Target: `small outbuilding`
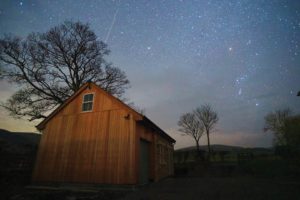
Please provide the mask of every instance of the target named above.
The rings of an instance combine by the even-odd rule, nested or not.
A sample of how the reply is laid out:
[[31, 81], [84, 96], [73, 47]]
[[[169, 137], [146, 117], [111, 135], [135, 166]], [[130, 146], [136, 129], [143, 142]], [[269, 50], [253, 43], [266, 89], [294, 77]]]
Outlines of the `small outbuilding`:
[[66, 183], [135, 185], [144, 184], [150, 181], [157, 181], [173, 174], [173, 153], [175, 140], [150, 120], [121, 101], [108, 93], [93, 83], [86, 83], [75, 93], [38, 125], [37, 128], [42, 134], [35, 166], [33, 174], [33, 183]]

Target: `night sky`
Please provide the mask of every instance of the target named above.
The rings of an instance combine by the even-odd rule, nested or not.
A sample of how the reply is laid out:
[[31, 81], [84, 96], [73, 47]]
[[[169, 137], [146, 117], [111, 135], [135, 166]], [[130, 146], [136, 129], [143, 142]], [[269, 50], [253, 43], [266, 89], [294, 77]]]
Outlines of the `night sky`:
[[[229, 1], [194, 1], [190, 0], [168, 1], [133, 1], [129, 0], [113, 1], [78, 1], [74, 0], [50, 1], [26, 1], [0, 0], [0, 34], [11, 33], [15, 35], [24, 36], [31, 32], [42, 32], [67, 20], [79, 20], [85, 23], [89, 23], [99, 38], [107, 43], [112, 54], [106, 59], [112, 62], [126, 72], [132, 87], [127, 91], [126, 96], [137, 105], [146, 110], [146, 115], [168, 133], [177, 140], [176, 148], [194, 145], [193, 139], [184, 137], [178, 132], [177, 122], [181, 113], [188, 112], [204, 103], [210, 103], [218, 113], [220, 120], [216, 130], [211, 137], [212, 143], [246, 146], [272, 146], [272, 134], [262, 132], [264, 121], [264, 116], [271, 111], [288, 107], [292, 109], [295, 114], [300, 113], [300, 97], [295, 96], [300, 87], [300, 1], [269, 0]], [[26, 131], [34, 130], [33, 125], [23, 121], [16, 121], [7, 115], [5, 111], [1, 109], [0, 118], [0, 127], [11, 130]], [[0, 88], [0, 100], [4, 101], [15, 89], [7, 83], [2, 81]], [[204, 135], [200, 140], [203, 145], [207, 142]]]

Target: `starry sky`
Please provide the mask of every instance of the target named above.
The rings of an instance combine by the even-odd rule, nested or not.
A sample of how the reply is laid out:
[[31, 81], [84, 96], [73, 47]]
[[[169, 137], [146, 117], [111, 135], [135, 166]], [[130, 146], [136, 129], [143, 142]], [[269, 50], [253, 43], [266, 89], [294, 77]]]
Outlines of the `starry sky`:
[[[23, 37], [32, 32], [43, 32], [54, 26], [59, 24], [66, 20], [79, 20], [90, 25], [100, 39], [108, 44], [111, 53], [107, 59], [125, 71], [131, 83], [131, 88], [126, 92], [126, 97], [145, 110], [146, 115], [168, 133], [177, 140], [175, 148], [194, 145], [193, 139], [182, 135], [178, 132], [177, 122], [181, 114], [188, 112], [205, 103], [210, 103], [218, 113], [220, 119], [215, 131], [211, 136], [211, 143], [245, 146], [261, 146], [268, 147], [272, 145], [272, 134], [262, 132], [264, 124], [264, 117], [268, 112], [288, 107], [292, 109], [295, 114], [300, 113], [300, 97], [295, 96], [300, 87], [300, 1], [276, 0], [230, 0], [218, 1], [166, 0], [162, 1], [156, 0], [118, 0], [112, 1], [88, 0], [84, 1], [70, 0], [39, 0], [26, 0], [22, 1], [12, 0], [0, 0], [0, 36], [9, 33]], [[0, 127], [15, 131], [34, 131], [33, 124], [22, 120], [14, 120], [2, 109], [0, 115]], [[16, 89], [2, 80], [0, 87], [0, 100], [4, 101]], [[200, 139], [202, 144], [207, 143], [204, 136]]]

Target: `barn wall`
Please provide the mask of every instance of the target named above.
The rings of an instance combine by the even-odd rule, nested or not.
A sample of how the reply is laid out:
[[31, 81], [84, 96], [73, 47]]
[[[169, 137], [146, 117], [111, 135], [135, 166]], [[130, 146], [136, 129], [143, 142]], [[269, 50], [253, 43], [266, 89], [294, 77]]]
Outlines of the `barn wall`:
[[[150, 164], [149, 169], [150, 167], [149, 178], [152, 180], [157, 181], [165, 177], [173, 175], [174, 173], [173, 156], [174, 148], [172, 143], [162, 137], [152, 129], [142, 124], [138, 123], [137, 122], [136, 128], [136, 132], [139, 137], [139, 139], [141, 139], [145, 140], [149, 142], [150, 152], [150, 160], [149, 162]], [[136, 146], [137, 154], [136, 158], [139, 158], [139, 146]], [[137, 172], [139, 168], [138, 166], [139, 164], [137, 159], [137, 161]], [[138, 171], [137, 174], [138, 176]]]
[[[43, 131], [43, 135], [41, 139], [37, 160], [33, 177], [33, 182], [67, 182], [90, 183], [121, 184], [134, 184], [137, 182], [136, 171], [136, 150], [135, 121], [132, 115], [118, 103], [97, 89], [93, 87], [90, 89], [86, 89], [54, 117], [49, 121]], [[82, 94], [95, 92], [94, 101], [93, 112], [81, 112]]]
[[165, 177], [170, 176], [174, 174], [174, 166], [173, 157], [174, 149], [173, 144], [159, 135], [155, 135], [155, 149], [154, 147], [155, 155], [155, 180], [159, 180]]

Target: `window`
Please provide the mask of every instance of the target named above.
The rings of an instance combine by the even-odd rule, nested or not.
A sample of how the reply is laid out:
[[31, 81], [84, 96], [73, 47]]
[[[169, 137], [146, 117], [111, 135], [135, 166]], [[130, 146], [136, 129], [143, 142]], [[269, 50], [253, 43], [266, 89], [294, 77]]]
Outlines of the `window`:
[[93, 102], [94, 94], [86, 94], [83, 96], [82, 111], [86, 112], [84, 111], [92, 111], [93, 106]]
[[158, 144], [157, 147], [157, 151], [159, 162], [160, 165], [164, 165], [167, 164], [167, 158], [166, 160], [167, 153], [167, 149], [164, 145], [160, 144]]

